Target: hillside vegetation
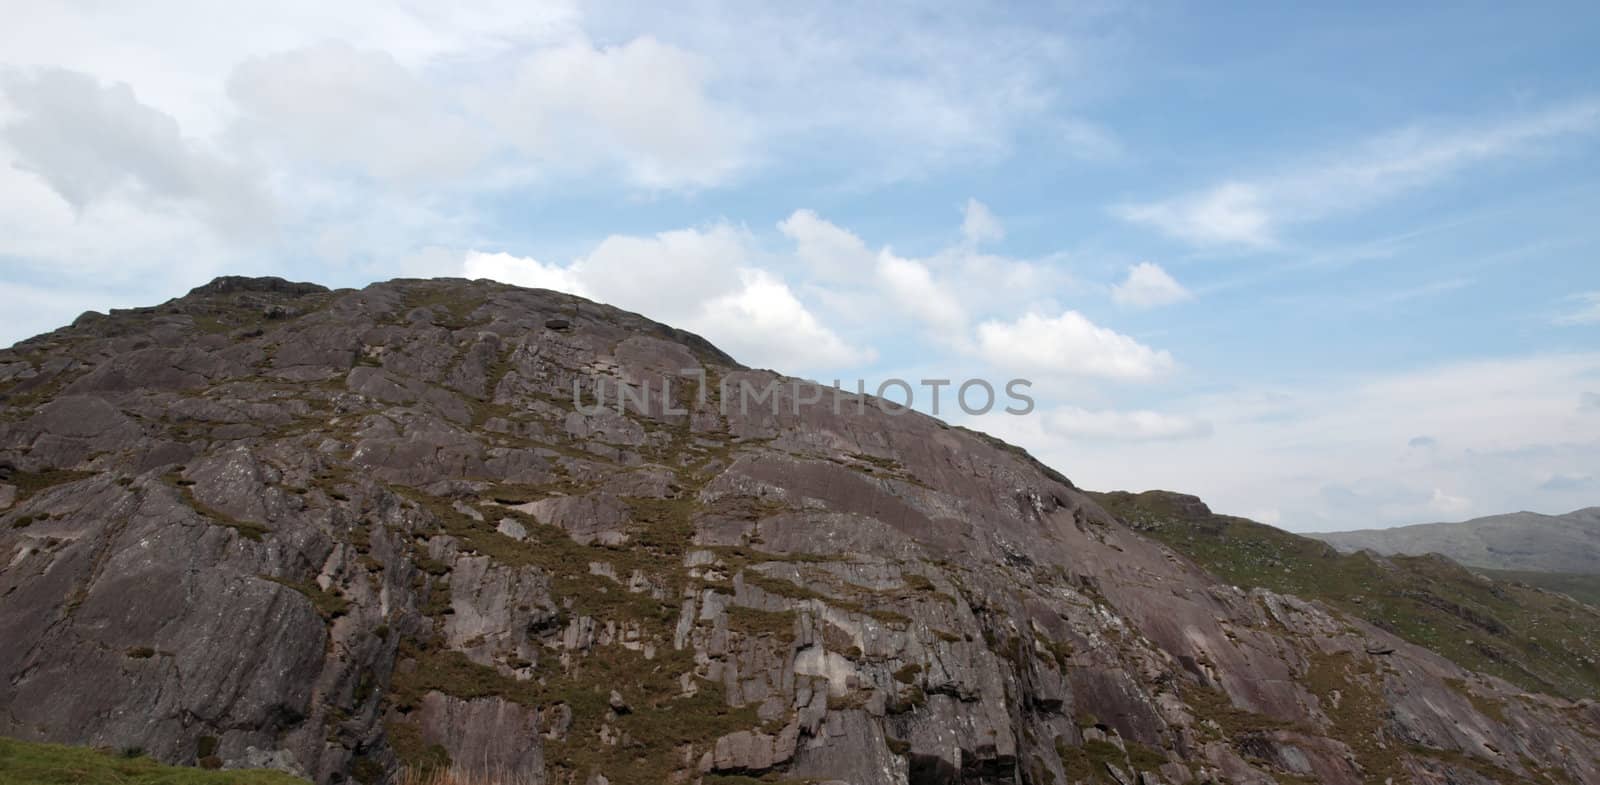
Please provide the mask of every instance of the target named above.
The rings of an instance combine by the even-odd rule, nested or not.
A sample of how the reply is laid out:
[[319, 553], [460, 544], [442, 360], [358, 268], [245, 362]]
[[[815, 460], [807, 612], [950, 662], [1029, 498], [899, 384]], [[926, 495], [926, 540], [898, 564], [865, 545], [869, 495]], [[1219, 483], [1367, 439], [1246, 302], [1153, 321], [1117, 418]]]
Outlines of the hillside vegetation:
[[83, 747], [31, 743], [0, 737], [0, 785], [308, 785], [304, 781], [279, 772], [263, 770], [244, 770], [214, 771], [195, 768], [162, 765], [134, 751], [112, 752]]
[[1465, 667], [1499, 676], [1527, 689], [1576, 698], [1600, 696], [1600, 610], [1521, 582], [1489, 580], [1441, 556], [1379, 557], [1366, 553], [1342, 554], [1331, 545], [1243, 518], [1216, 514], [1194, 497], [1161, 490], [1136, 494], [1121, 492], [1093, 494], [1105, 508], [1137, 530], [1174, 548], [1221, 578], [1243, 588], [1259, 587], [1321, 601], [1436, 652]]
[[1565, 594], [1579, 601], [1600, 608], [1600, 575], [1575, 573], [1530, 571], [1526, 570], [1501, 570], [1481, 568], [1472, 568], [1477, 572], [1497, 581], [1508, 583], [1521, 583], [1532, 587]]

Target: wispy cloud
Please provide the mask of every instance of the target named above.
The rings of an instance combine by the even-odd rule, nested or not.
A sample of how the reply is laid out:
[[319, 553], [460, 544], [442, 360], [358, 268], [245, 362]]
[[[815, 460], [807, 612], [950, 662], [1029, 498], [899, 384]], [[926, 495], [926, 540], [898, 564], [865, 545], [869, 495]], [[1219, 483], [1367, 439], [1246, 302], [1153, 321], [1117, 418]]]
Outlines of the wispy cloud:
[[1317, 220], [1337, 213], [1364, 208], [1405, 191], [1423, 187], [1470, 166], [1529, 151], [1536, 144], [1600, 129], [1600, 98], [1589, 97], [1493, 123], [1463, 128], [1410, 127], [1384, 134], [1342, 153], [1291, 167], [1278, 173], [1255, 177], [1231, 178], [1195, 192], [1159, 200], [1114, 206], [1113, 214], [1128, 222], [1148, 226], [1170, 236], [1198, 246], [1236, 246], [1262, 248], [1278, 244], [1282, 230], [1289, 225]]
[[1144, 262], [1131, 266], [1124, 281], [1112, 287], [1112, 300], [1120, 305], [1142, 308], [1162, 306], [1192, 299], [1193, 295], [1161, 267], [1153, 263]]
[[1568, 303], [1576, 303], [1575, 307], [1571, 306], [1566, 310], [1553, 318], [1554, 324], [1569, 326], [1600, 324], [1600, 291], [1592, 291], [1573, 295], [1564, 300]]

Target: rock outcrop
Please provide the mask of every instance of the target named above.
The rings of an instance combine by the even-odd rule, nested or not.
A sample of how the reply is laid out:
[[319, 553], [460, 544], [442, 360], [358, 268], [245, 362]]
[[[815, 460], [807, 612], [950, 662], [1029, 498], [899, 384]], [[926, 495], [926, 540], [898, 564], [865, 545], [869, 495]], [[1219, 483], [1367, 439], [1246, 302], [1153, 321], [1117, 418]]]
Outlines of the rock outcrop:
[[[323, 783], [388, 781], [405, 765], [510, 774], [527, 783], [688, 783], [718, 778], [898, 785], [959, 783], [1600, 782], [1600, 706], [1520, 691], [1318, 604], [1225, 585], [1173, 551], [1130, 530], [1076, 488], [1014, 447], [918, 414], [808, 403], [816, 391], [770, 372], [745, 369], [698, 337], [575, 297], [484, 282], [398, 281], [342, 292], [272, 279], [224, 278], [164, 305], [88, 318], [0, 353], [0, 735], [143, 749], [167, 762], [277, 767]], [[733, 391], [774, 383], [777, 401], [740, 407]], [[597, 379], [609, 406], [595, 409]]]

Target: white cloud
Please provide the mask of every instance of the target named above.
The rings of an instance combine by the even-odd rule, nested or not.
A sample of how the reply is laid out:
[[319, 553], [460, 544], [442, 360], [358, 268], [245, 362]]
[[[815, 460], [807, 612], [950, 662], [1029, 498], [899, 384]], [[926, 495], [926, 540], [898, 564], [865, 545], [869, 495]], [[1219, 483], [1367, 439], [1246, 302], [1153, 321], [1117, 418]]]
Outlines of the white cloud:
[[462, 273], [465, 277], [473, 279], [485, 278], [524, 287], [556, 290], [580, 296], [588, 296], [588, 291], [573, 268], [544, 264], [535, 259], [513, 256], [504, 252], [492, 253], [469, 251], [461, 263]]
[[1412, 127], [1381, 135], [1350, 151], [1258, 178], [1232, 179], [1193, 193], [1155, 201], [1116, 206], [1112, 213], [1129, 222], [1148, 226], [1195, 245], [1262, 247], [1274, 245], [1285, 226], [1367, 206], [1407, 190], [1425, 186], [1472, 165], [1525, 152], [1535, 145], [1571, 136], [1591, 134], [1600, 126], [1600, 99], [1587, 98], [1475, 127], [1443, 128]]
[[[345, 285], [433, 264], [423, 257], [450, 248], [452, 270], [466, 249], [501, 250], [511, 231], [501, 207], [519, 201], [540, 205], [575, 199], [694, 199], [695, 192], [733, 184], [757, 172], [795, 166], [845, 189], [1005, 155], [1016, 132], [1056, 103], [1062, 74], [1079, 67], [1065, 34], [1012, 24], [1004, 18], [926, 16], [907, 26], [895, 11], [864, 8], [836, 15], [715, 3], [678, 9], [614, 8], [556, 0], [470, 0], [447, 7], [365, 0], [330, 5], [310, 0], [225, 8], [192, 0], [154, 0], [140, 5], [47, 3], [30, 6], [26, 25], [0, 26], [0, 124], [11, 128], [0, 147], [0, 251], [21, 279], [91, 290], [107, 280], [140, 282], [135, 292], [169, 293], [221, 271], [276, 271]], [[864, 244], [824, 252], [816, 233], [803, 240], [797, 213], [794, 236], [814, 261], [827, 254], [835, 270], [788, 277], [796, 297], [809, 305], [866, 292], [879, 262]], [[978, 254], [914, 260], [941, 292], [967, 290]], [[1023, 262], [983, 260], [1007, 286], [1046, 280]], [[738, 290], [738, 274], [727, 272], [707, 298]]]
[[228, 95], [242, 113], [231, 134], [243, 142], [271, 153], [287, 168], [338, 167], [333, 174], [346, 172], [416, 184], [458, 181], [464, 177], [518, 181], [574, 177], [599, 171], [642, 190], [694, 189], [724, 184], [749, 160], [749, 123], [733, 108], [708, 96], [712, 65], [700, 56], [642, 35], [615, 46], [596, 47], [583, 38], [524, 50], [506, 67], [449, 69], [408, 67], [385, 51], [358, 49], [342, 42], [325, 42], [244, 61], [228, 79]]
[[10, 149], [13, 165], [39, 177], [79, 213], [106, 200], [124, 198], [135, 203], [152, 201], [199, 216], [224, 233], [252, 232], [271, 222], [270, 203], [250, 173], [183, 135], [171, 116], [141, 103], [127, 84], [103, 84], [87, 74], [56, 68], [0, 71], [0, 87], [15, 117], [0, 130], [0, 137]]
[[578, 162], [616, 165], [633, 184], [646, 189], [696, 188], [724, 184], [749, 161], [750, 128], [741, 113], [710, 96], [708, 89], [714, 70], [705, 57], [644, 35], [617, 46], [597, 47], [583, 40], [534, 51], [519, 62], [509, 85], [477, 90], [472, 105], [495, 123], [506, 140], [544, 166], [560, 169]]
[[1230, 244], [1259, 247], [1271, 245], [1274, 241], [1273, 232], [1276, 218], [1264, 204], [1263, 189], [1259, 186], [1245, 183], [1229, 182], [1196, 194], [1160, 202], [1120, 206], [1113, 210], [1117, 216], [1129, 222], [1151, 226], [1167, 234], [1197, 245]]
[[[1076, 32], [1044, 29], [1003, 14], [974, 9], [956, 15], [937, 11], [909, 17], [896, 7], [859, 4], [819, 11], [810, 7], [713, 3], [688, 7], [628, 7], [629, 26], [645, 25], [663, 39], [712, 58], [720, 70], [719, 92], [747, 107], [767, 139], [771, 164], [815, 173], [817, 144], [836, 140], [823, 167], [861, 187], [924, 177], [931, 171], [1005, 158], [1020, 131], [1038, 128], [1090, 71], [1086, 48], [1077, 46]], [[615, 33], [602, 23], [595, 30]]]
[[903, 257], [886, 245], [874, 251], [855, 233], [830, 222], [811, 210], [797, 210], [778, 225], [779, 231], [794, 242], [794, 254], [773, 260], [812, 280], [805, 290], [827, 306], [835, 320], [881, 328], [894, 322], [883, 318], [886, 303], [917, 323], [934, 328], [933, 343], [964, 346], [972, 315], [1000, 308], [1014, 309], [1035, 304], [1054, 309], [1051, 297], [1066, 293], [1075, 285], [1056, 258], [1038, 262], [979, 251], [974, 238], [1000, 239], [1000, 220], [974, 199], [964, 209], [963, 240], [921, 258]]
[[961, 303], [952, 291], [936, 282], [925, 264], [919, 261], [898, 257], [885, 248], [878, 256], [876, 272], [878, 280], [892, 301], [904, 312], [931, 326], [947, 331], [960, 330], [967, 320]]
[[807, 271], [822, 278], [830, 280], [844, 280], [858, 275], [875, 264], [876, 256], [857, 235], [822, 218], [813, 210], [799, 209], [777, 225], [780, 231], [796, 243], [795, 255]]
[[269, 4], [220, 4], [194, 0], [150, 0], [135, 4], [58, 2], [29, 4], [27, 23], [0, 27], [0, 49], [6, 62], [17, 64], [52, 64], [132, 84], [147, 103], [173, 116], [189, 132], [205, 138], [222, 132], [234, 119], [221, 78], [242, 61], [331, 41], [342, 41], [359, 50], [381, 50], [411, 69], [446, 60], [459, 65], [494, 58], [513, 48], [547, 44], [572, 37], [579, 20], [574, 4], [565, 0], [533, 0], [512, 3], [490, 0], [440, 4], [361, 0], [330, 3], [319, 0], [277, 0]]
[[1152, 349], [1127, 336], [1094, 324], [1079, 312], [1068, 310], [1053, 318], [1030, 312], [1012, 322], [986, 321], [978, 326], [978, 350], [986, 360], [1000, 367], [1025, 372], [1072, 375], [1123, 380], [1149, 379], [1172, 370], [1176, 366], [1169, 352]]
[[359, 174], [400, 181], [450, 180], [468, 173], [494, 149], [483, 127], [464, 117], [444, 91], [427, 82], [386, 52], [356, 49], [345, 43], [332, 41], [247, 60], [236, 67], [227, 81], [227, 93], [242, 113], [232, 132], [246, 144], [267, 150], [286, 168], [341, 167]]
[[702, 314], [690, 320], [687, 326], [709, 338], [735, 357], [752, 366], [772, 368], [785, 373], [826, 370], [858, 366], [876, 359], [873, 351], [850, 346], [837, 334], [820, 323], [781, 281], [765, 271], [746, 269], [739, 271], [741, 289], [707, 302]]
[[978, 200], [969, 198], [964, 210], [964, 217], [962, 225], [962, 236], [968, 244], [974, 246], [987, 242], [999, 241], [1005, 237], [1005, 231], [999, 220], [987, 206]]
[[1108, 410], [1093, 411], [1076, 407], [1061, 407], [1045, 413], [1046, 432], [1052, 435], [1070, 439], [1136, 441], [1163, 441], [1204, 437], [1212, 433], [1211, 425], [1205, 421], [1147, 410], [1124, 411]]
[[650, 236], [610, 235], [570, 266], [595, 299], [670, 322], [679, 321], [697, 314], [704, 302], [738, 290], [742, 284], [738, 270], [756, 264], [758, 255], [751, 237], [744, 231], [727, 224], [717, 224], [705, 229], [684, 229], [661, 232]]
[[1191, 299], [1193, 295], [1155, 263], [1143, 262], [1130, 267], [1125, 281], [1112, 287], [1112, 297], [1116, 304], [1144, 308], [1166, 305]]
[[[779, 233], [793, 243], [789, 251], [768, 251], [757, 234], [726, 223], [643, 235], [611, 235], [564, 265], [502, 252], [474, 251], [449, 257], [444, 271], [572, 292], [701, 332], [742, 360], [790, 371], [832, 370], [871, 362], [877, 355], [862, 342], [866, 339], [907, 340], [1008, 361], [1016, 358], [994, 349], [1005, 330], [1036, 328], [1040, 325], [988, 325], [991, 347], [976, 350], [970, 335], [972, 315], [999, 304], [1011, 306], [1066, 279], [1043, 265], [977, 252], [961, 243], [924, 258], [902, 258], [886, 247], [873, 251], [857, 234], [800, 208], [775, 225]], [[1070, 362], [1052, 356], [1046, 363], [1048, 373], [1119, 378], [1148, 376], [1171, 366], [1171, 358], [1070, 313], [1045, 328], [1044, 340], [1071, 352]], [[432, 251], [409, 257], [404, 268], [409, 274], [440, 260]], [[911, 318], [896, 321], [887, 306]], [[1040, 358], [1024, 354], [1024, 359], [1036, 366]]]
[[1560, 314], [1553, 318], [1554, 324], [1570, 326], [1600, 324], [1600, 291], [1593, 291], [1570, 296], [1565, 300], [1578, 303], [1577, 307]]
[[874, 351], [851, 344], [817, 318], [778, 275], [755, 266], [762, 257], [749, 234], [724, 223], [707, 228], [667, 231], [651, 236], [612, 235], [566, 266], [503, 253], [470, 252], [456, 262], [462, 275], [568, 292], [641, 313], [649, 317], [699, 333], [744, 363], [791, 373], [838, 370], [873, 361]]

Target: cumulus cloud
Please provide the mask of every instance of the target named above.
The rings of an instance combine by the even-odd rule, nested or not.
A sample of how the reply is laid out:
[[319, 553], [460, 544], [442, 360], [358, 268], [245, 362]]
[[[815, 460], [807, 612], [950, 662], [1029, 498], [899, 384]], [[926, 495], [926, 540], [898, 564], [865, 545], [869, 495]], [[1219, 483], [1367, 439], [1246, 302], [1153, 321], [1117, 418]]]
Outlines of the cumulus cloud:
[[1145, 308], [1167, 305], [1190, 299], [1194, 296], [1159, 266], [1153, 263], [1145, 262], [1132, 266], [1123, 282], [1112, 287], [1113, 301], [1120, 305]]
[[885, 249], [878, 257], [876, 275], [883, 289], [901, 310], [926, 324], [945, 330], [958, 330], [965, 324], [966, 318], [962, 304], [950, 288], [936, 283], [927, 266], [919, 261], [902, 258]]
[[666, 231], [647, 236], [631, 235], [610, 235], [571, 265], [597, 299], [670, 322], [696, 314], [704, 302], [740, 289], [739, 270], [754, 264], [757, 253], [748, 233], [729, 224], [719, 223], [703, 229], [693, 228]]
[[1252, 178], [1233, 178], [1186, 195], [1116, 206], [1112, 212], [1127, 222], [1148, 226], [1182, 241], [1201, 246], [1270, 247], [1286, 225], [1319, 219], [1332, 214], [1362, 208], [1405, 191], [1429, 185], [1465, 168], [1524, 152], [1536, 145], [1571, 136], [1591, 134], [1600, 127], [1600, 99], [1586, 98], [1473, 126], [1450, 128], [1410, 127], [1380, 135], [1350, 150], [1285, 167], [1279, 174]]
[[1166, 373], [1176, 366], [1169, 352], [1150, 348], [1130, 337], [1097, 325], [1077, 311], [1068, 310], [1053, 318], [1030, 311], [1012, 322], [990, 320], [978, 325], [978, 351], [993, 364], [1018, 371], [1130, 380], [1148, 379]]
[[174, 118], [141, 102], [127, 84], [105, 84], [87, 74], [59, 68], [0, 72], [0, 87], [16, 118], [0, 129], [0, 137], [10, 149], [15, 166], [44, 180], [57, 195], [81, 213], [110, 198], [121, 197], [137, 202], [150, 201], [195, 214], [220, 231], [234, 233], [257, 230], [271, 221], [269, 200], [250, 172], [183, 135]]
[[[1145, 378], [1172, 367], [1172, 359], [1070, 311], [1055, 319], [985, 323], [979, 341], [973, 341], [973, 319], [999, 305], [1010, 305], [1061, 280], [1042, 265], [976, 251], [964, 241], [921, 259], [903, 257], [886, 246], [873, 250], [859, 235], [804, 208], [776, 223], [777, 234], [792, 243], [787, 250], [768, 250], [759, 235], [727, 223], [641, 235], [611, 235], [564, 265], [503, 252], [473, 251], [449, 261], [450, 272], [572, 292], [701, 332], [747, 362], [759, 362], [781, 370], [828, 370], [870, 363], [877, 354], [846, 335], [921, 342], [1021, 368], [1092, 378]], [[968, 203], [965, 237], [997, 237], [998, 219]]]
[[799, 209], [778, 224], [779, 231], [795, 243], [795, 255], [807, 271], [818, 277], [829, 280], [847, 280], [876, 264], [876, 256], [857, 235], [824, 219], [811, 209]]
[[778, 275], [755, 265], [760, 254], [748, 233], [723, 223], [708, 228], [673, 230], [649, 236], [611, 235], [565, 266], [504, 253], [469, 252], [458, 263], [461, 274], [520, 285], [561, 290], [631, 310], [700, 333], [744, 363], [790, 372], [838, 370], [872, 361], [876, 355], [870, 348], [857, 347], [822, 322]]
[[873, 249], [859, 235], [807, 209], [797, 210], [777, 226], [794, 244], [794, 251], [775, 261], [812, 279], [807, 291], [829, 305], [835, 318], [847, 322], [903, 325], [897, 320], [882, 319], [886, 305], [915, 326], [932, 328], [921, 336], [940, 345], [967, 347], [971, 323], [977, 315], [1002, 309], [1013, 311], [1021, 304], [1051, 303], [1050, 296], [1069, 293], [1078, 286], [1055, 258], [1040, 260], [1020, 259], [979, 249], [976, 238], [990, 243], [1003, 237], [999, 218], [976, 200], [970, 200], [963, 209], [962, 240], [918, 258], [902, 255], [887, 245]]
[[777, 369], [781, 372], [810, 371], [853, 367], [872, 361], [876, 356], [873, 350], [853, 347], [833, 331], [822, 325], [783, 282], [764, 270], [744, 269], [739, 272], [741, 288], [708, 302], [701, 314], [688, 322], [690, 327], [718, 343], [720, 347], [750, 364]]
[[590, 293], [573, 268], [542, 263], [535, 259], [515, 256], [504, 252], [488, 253], [469, 251], [461, 264], [461, 271], [464, 276], [471, 279], [485, 278], [523, 287], [549, 289], [587, 297]]

